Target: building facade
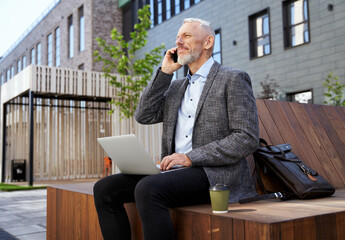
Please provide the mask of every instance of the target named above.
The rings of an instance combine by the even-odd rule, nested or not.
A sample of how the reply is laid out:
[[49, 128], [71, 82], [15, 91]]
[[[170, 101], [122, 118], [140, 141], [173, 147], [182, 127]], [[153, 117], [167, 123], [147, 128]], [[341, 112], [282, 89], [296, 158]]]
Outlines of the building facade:
[[[260, 83], [268, 83], [272, 80], [278, 84], [278, 89], [277, 99], [282, 100], [305, 102], [319, 104], [323, 104], [325, 90], [322, 84], [331, 71], [343, 81], [345, 77], [345, 4], [344, 0], [286, 0], [282, 1], [270, 0], [226, 0], [143, 0], [136, 0], [131, 3], [135, 8], [142, 3], [151, 5], [151, 18], [153, 23], [149, 32], [149, 40], [147, 46], [141, 51], [139, 55], [163, 43], [169, 48], [175, 46], [176, 35], [184, 18], [195, 17], [210, 21], [216, 31], [216, 45], [214, 54], [216, 60], [227, 66], [243, 70], [251, 75], [255, 97], [259, 97], [263, 89]], [[183, 76], [187, 70], [182, 69], [177, 72], [177, 77]]]
[[40, 19], [34, 23], [21, 40], [0, 59], [0, 75], [1, 79], [0, 94], [1, 103], [0, 108], [1, 121], [0, 143], [1, 169], [0, 176], [2, 182], [14, 180], [15, 169], [13, 163], [17, 164], [19, 160], [23, 166], [24, 180], [33, 181], [84, 178], [96, 178], [102, 176], [103, 160], [104, 152], [97, 143], [97, 137], [119, 134], [115, 129], [122, 129], [118, 123], [113, 128], [111, 122], [117, 120], [107, 113], [110, 109], [107, 95], [114, 92], [104, 90], [108, 85], [101, 72], [102, 65], [94, 61], [93, 54], [98, 45], [95, 38], [99, 37], [110, 41], [110, 31], [114, 28], [122, 29], [122, 11], [118, 6], [118, 0], [56, 0], [45, 12]]
[[118, 4], [117, 0], [76, 0], [72, 1], [64, 0], [58, 0], [53, 7], [13, 49], [0, 59], [0, 71], [1, 85], [8, 81], [30, 64], [76, 69], [91, 71], [102, 71], [101, 64], [94, 61], [93, 54], [98, 45], [95, 38], [100, 37], [104, 39], [110, 40], [110, 31], [114, 28], [122, 29], [122, 10], [118, 8]]

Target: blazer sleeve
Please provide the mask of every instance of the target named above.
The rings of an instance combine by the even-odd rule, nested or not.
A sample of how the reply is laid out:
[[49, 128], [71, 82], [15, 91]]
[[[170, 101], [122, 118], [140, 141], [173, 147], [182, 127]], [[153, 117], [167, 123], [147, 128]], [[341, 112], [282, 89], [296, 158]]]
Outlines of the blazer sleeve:
[[173, 75], [167, 74], [158, 69], [152, 80], [150, 81], [148, 85], [144, 90], [135, 113], [135, 118], [138, 123], [143, 124], [152, 124], [159, 123], [163, 121], [163, 114], [165, 98], [165, 94], [169, 87], [172, 80]]
[[[193, 166], [221, 166], [230, 165], [238, 161], [242, 160], [247, 156], [255, 151], [259, 144], [259, 129], [258, 118], [255, 99], [253, 95], [250, 78], [247, 73], [241, 71], [237, 71], [231, 74], [227, 73], [228, 83], [226, 89], [226, 101], [228, 120], [228, 128], [229, 134], [223, 138], [214, 140], [205, 145], [198, 147], [186, 154], [191, 160]], [[197, 138], [208, 137], [197, 131], [193, 132], [199, 136], [192, 136]], [[225, 78], [224, 73], [221, 77]], [[222, 131], [222, 129], [217, 129], [218, 131]]]

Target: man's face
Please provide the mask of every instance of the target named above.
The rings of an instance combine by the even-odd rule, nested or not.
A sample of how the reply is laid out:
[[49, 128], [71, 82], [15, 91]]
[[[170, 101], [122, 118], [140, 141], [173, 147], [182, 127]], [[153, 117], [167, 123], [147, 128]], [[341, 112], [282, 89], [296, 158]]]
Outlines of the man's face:
[[190, 23], [184, 23], [179, 30], [176, 40], [176, 44], [178, 48], [178, 63], [181, 65], [186, 65], [198, 60], [203, 52], [203, 44], [205, 39], [207, 35], [204, 30], [200, 25], [200, 23], [196, 22]]

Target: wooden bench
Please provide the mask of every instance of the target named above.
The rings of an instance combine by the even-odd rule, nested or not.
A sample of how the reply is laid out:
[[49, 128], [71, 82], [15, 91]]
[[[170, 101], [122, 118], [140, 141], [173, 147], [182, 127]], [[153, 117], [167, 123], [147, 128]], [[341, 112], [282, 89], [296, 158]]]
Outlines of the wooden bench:
[[[268, 200], [245, 204], [229, 204], [229, 213], [218, 215], [212, 213], [210, 205], [201, 205], [176, 208], [170, 210], [173, 221], [177, 239], [193, 239], [197, 240], [210, 239], [222, 239], [271, 240], [282, 239], [286, 240], [299, 239], [307, 240], [326, 239], [345, 239], [345, 108], [328, 106], [261, 100], [257, 100], [260, 124], [260, 136], [266, 139], [269, 143], [274, 144], [289, 142], [297, 155], [308, 165], [317, 171], [333, 184], [337, 190], [333, 197], [309, 200], [291, 200], [283, 202], [278, 200]], [[47, 187], [47, 239], [102, 239], [97, 217], [93, 202], [92, 189], [93, 183], [82, 183]], [[131, 203], [126, 205], [132, 228], [132, 239], [142, 239], [142, 228], [135, 204]], [[253, 170], [253, 160], [248, 158], [251, 167]]]

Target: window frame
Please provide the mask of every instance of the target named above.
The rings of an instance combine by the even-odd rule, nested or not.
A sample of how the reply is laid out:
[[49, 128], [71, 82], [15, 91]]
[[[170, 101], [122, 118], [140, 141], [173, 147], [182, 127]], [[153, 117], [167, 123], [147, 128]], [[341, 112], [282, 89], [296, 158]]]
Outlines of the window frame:
[[26, 58], [25, 54], [22, 58], [22, 69], [26, 69], [25, 68], [27, 64], [26, 63]]
[[219, 28], [215, 30], [215, 42], [216, 40], [216, 35], [219, 34], [219, 38], [220, 38], [219, 42], [220, 50], [219, 52], [214, 52], [214, 48], [213, 50], [212, 55], [213, 58], [215, 56], [213, 55], [220, 54], [220, 62], [221, 60], [220, 64], [222, 64], [223, 61], [222, 56], [222, 39], [221, 28]]
[[[270, 21], [271, 21], [270, 13], [270, 9], [269, 7], [253, 14], [248, 17], [249, 33], [249, 54], [250, 60], [252, 60], [260, 58], [271, 55], [272, 53], [271, 29], [271, 25]], [[261, 16], [263, 16], [267, 14], [268, 16], [268, 29], [269, 33], [268, 34], [264, 34], [260, 36], [256, 36], [256, 22], [255, 20]], [[258, 39], [267, 37], [268, 35], [270, 52], [267, 54], [263, 54], [262, 56], [258, 56], [257, 49], [258, 43], [257, 45]]]
[[36, 46], [36, 63], [37, 65], [41, 65], [42, 63], [42, 55], [41, 57], [42, 53], [42, 47], [41, 43], [37, 43]]
[[78, 10], [78, 16], [79, 22], [78, 20], [79, 28], [79, 34], [78, 38], [79, 46], [78, 45], [79, 52], [83, 52], [85, 49], [85, 17], [83, 4]]
[[[307, 0], [302, 0], [304, 6], [304, 1], [308, 2], [307, 3], [307, 13], [308, 17], [307, 20], [305, 20], [296, 24], [290, 25], [291, 18], [291, 14], [290, 9], [288, 6], [292, 3], [300, 0], [286, 0], [282, 2], [283, 20], [283, 30], [284, 48], [285, 50], [297, 47], [302, 46], [311, 42], [310, 33], [310, 23], [309, 18], [310, 20], [309, 5], [309, 1]], [[291, 33], [291, 29], [297, 26], [306, 23], [307, 23], [308, 29], [308, 42], [304, 42], [300, 44], [293, 46], [292, 43]]]
[[298, 91], [290, 92], [286, 92], [286, 101], [291, 102], [295, 102], [297, 101], [292, 101], [292, 96], [302, 93], [309, 92], [311, 92], [311, 103], [307, 103], [309, 104], [313, 104], [314, 102], [314, 93], [312, 87], [311, 89], [307, 89]]
[[22, 70], [22, 62], [20, 57], [17, 62], [17, 73], [21, 72]]
[[53, 66], [53, 34], [51, 33], [50, 32], [47, 36], [47, 66]]
[[32, 48], [30, 51], [30, 64], [31, 64], [35, 65], [36, 63], [36, 52], [35, 48]]
[[54, 43], [55, 51], [55, 66], [58, 67], [61, 65], [61, 31], [59, 26], [55, 28], [54, 32], [55, 38], [55, 45]]
[[68, 38], [68, 44], [67, 51], [68, 51], [67, 55], [69, 59], [72, 59], [74, 56], [74, 41], [73, 43], [74, 37], [74, 32], [73, 19], [73, 15], [69, 15], [67, 19]]

